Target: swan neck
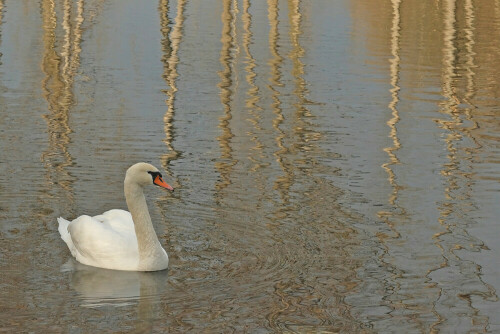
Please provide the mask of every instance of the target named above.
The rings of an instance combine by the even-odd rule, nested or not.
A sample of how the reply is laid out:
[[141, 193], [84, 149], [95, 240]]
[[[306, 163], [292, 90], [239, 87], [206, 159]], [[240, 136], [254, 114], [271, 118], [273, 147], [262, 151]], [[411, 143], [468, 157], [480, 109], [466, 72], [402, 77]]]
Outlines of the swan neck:
[[154, 230], [153, 226], [142, 187], [135, 183], [130, 182], [126, 179], [125, 181], [124, 190], [127, 206], [132, 216], [138, 244], [139, 255], [141, 260], [146, 259], [156, 254], [161, 246]]

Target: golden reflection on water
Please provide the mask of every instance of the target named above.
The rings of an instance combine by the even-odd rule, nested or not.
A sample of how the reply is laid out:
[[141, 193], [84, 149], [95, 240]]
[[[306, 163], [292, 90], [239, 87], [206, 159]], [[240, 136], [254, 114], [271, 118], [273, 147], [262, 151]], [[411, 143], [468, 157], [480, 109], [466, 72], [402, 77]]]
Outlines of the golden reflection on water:
[[475, 74], [475, 54], [474, 50], [475, 40], [475, 27], [474, 23], [475, 19], [473, 0], [466, 0], [464, 4], [465, 16], [465, 25], [464, 29], [466, 41], [465, 43], [466, 53], [466, 59], [465, 63], [466, 67], [466, 72], [465, 76], [467, 82], [464, 97], [465, 102], [470, 105], [465, 109], [467, 120], [473, 123], [467, 129], [467, 131], [477, 128], [477, 124], [471, 120], [470, 113], [471, 101], [474, 97], [476, 93], [474, 78]]
[[390, 166], [401, 163], [395, 153], [400, 149], [401, 145], [397, 131], [397, 124], [400, 119], [399, 113], [397, 106], [399, 99], [399, 95], [400, 88], [399, 83], [400, 57], [399, 53], [400, 49], [400, 10], [401, 0], [392, 0], [393, 10], [393, 19], [391, 31], [391, 53], [392, 57], [390, 60], [390, 82], [392, 87], [390, 91], [392, 99], [388, 107], [392, 113], [392, 117], [387, 123], [390, 129], [389, 137], [392, 139], [393, 143], [392, 147], [388, 147], [383, 150], [389, 155], [390, 161], [382, 166], [388, 174], [390, 183], [393, 189], [393, 192], [388, 200], [390, 205], [395, 205], [398, 195], [398, 191], [400, 187], [396, 182], [395, 174]]
[[260, 114], [263, 108], [259, 106], [260, 97], [258, 85], [255, 82], [257, 75], [255, 71], [256, 64], [256, 60], [253, 55], [250, 47], [253, 42], [252, 23], [252, 16], [250, 12], [251, 3], [250, 0], [243, 0], [242, 16], [241, 16], [243, 23], [243, 48], [247, 65], [245, 67], [246, 74], [245, 79], [249, 86], [246, 95], [248, 96], [245, 102], [245, 106], [248, 111], [249, 115], [248, 121], [253, 125], [254, 129], [249, 131], [249, 136], [254, 144], [248, 157], [254, 164], [250, 169], [253, 173], [267, 164], [261, 162], [264, 156], [263, 151], [264, 146], [262, 142], [259, 138], [259, 132], [263, 130], [261, 124], [262, 118]]
[[[456, 49], [454, 45], [454, 40], [456, 36], [455, 24], [456, 6], [455, 0], [445, 0], [444, 22], [443, 45], [443, 70], [442, 85], [443, 95], [446, 99], [442, 106], [440, 111], [457, 121], [456, 109], [459, 102], [453, 92], [452, 81], [455, 76], [455, 55]], [[444, 207], [440, 207], [441, 215], [437, 221], [447, 230], [444, 232], [436, 233], [433, 238], [437, 240], [436, 245], [441, 251], [443, 257], [443, 261], [435, 271], [441, 268], [450, 267], [449, 258], [449, 250], [442, 244], [440, 239], [443, 234], [451, 233], [446, 223], [446, 216], [452, 212]], [[449, 153], [448, 158], [452, 160], [449, 165], [442, 166], [449, 171], [442, 170], [441, 173], [445, 176], [452, 170], [456, 168], [455, 159], [452, 152], [454, 151], [453, 142], [459, 139], [457, 133], [450, 132], [450, 122], [446, 119], [441, 120], [439, 118], [437, 121], [441, 128], [448, 130], [445, 140]], [[436, 310], [437, 305], [433, 302], [433, 309], [437, 318], [436, 322], [431, 325], [431, 331], [435, 332], [439, 330], [439, 325], [444, 322], [447, 317]], [[445, 197], [449, 198], [449, 185], [445, 190]], [[440, 288], [439, 296], [443, 295], [444, 291]], [[449, 182], [452, 179], [448, 178]]]
[[[471, 135], [470, 129], [477, 129], [477, 124], [471, 120], [471, 108], [470, 104], [474, 97], [476, 90], [474, 80], [474, 7], [472, 1], [467, 1], [462, 4], [452, 0], [445, 1], [443, 53], [442, 96], [446, 99], [440, 104], [440, 112], [446, 117], [435, 120], [437, 124], [443, 131], [443, 139], [446, 144], [447, 156], [447, 162], [442, 165], [441, 173], [446, 181], [443, 200], [439, 206], [440, 216], [438, 220], [445, 230], [435, 235], [436, 245], [441, 251], [444, 261], [439, 268], [430, 271], [434, 275], [439, 275], [439, 271], [446, 267], [448, 272], [453, 271], [456, 279], [464, 282], [476, 280], [482, 284], [484, 291], [478, 291], [477, 287], [466, 289], [457, 294], [444, 287], [440, 287], [441, 305], [433, 304], [440, 316], [438, 320], [431, 328], [438, 331], [443, 320], [453, 321], [456, 316], [447, 310], [444, 306], [448, 307], [466, 302], [470, 308], [469, 312], [473, 325], [472, 330], [487, 331], [489, 323], [488, 318], [476, 316], [478, 311], [470, 301], [472, 294], [484, 297], [492, 297], [496, 294], [493, 289], [481, 279], [481, 272], [478, 268], [469, 273], [459, 271], [459, 265], [462, 260], [455, 252], [464, 248], [485, 249], [482, 242], [468, 233], [466, 228], [470, 220], [467, 208], [475, 206], [472, 191], [473, 184], [472, 179], [473, 173], [471, 157], [471, 152], [478, 148], [477, 142]], [[459, 72], [464, 72], [465, 86], [463, 91], [459, 86]], [[465, 14], [463, 18], [458, 15], [461, 6]], [[457, 238], [457, 234], [467, 237], [467, 242], [461, 241], [462, 237]], [[462, 34], [465, 46], [460, 46]]]
[[[182, 0], [177, 2], [177, 7], [175, 20], [171, 28], [172, 23], [169, 17], [170, 9], [170, 0], [160, 0], [158, 7], [160, 18], [160, 29], [162, 38], [161, 42], [163, 70], [162, 76], [168, 88], [163, 91], [167, 97], [166, 101], [167, 109], [163, 117], [165, 137], [164, 142], [167, 149], [160, 159], [163, 169], [172, 177], [172, 173], [170, 167], [170, 162], [179, 158], [180, 152], [176, 150], [173, 144], [175, 131], [173, 123], [175, 114], [175, 106], [176, 94], [178, 90], [176, 81], [179, 75], [177, 69], [179, 62], [178, 54], [183, 35], [184, 13], [186, 2]], [[162, 236], [167, 244], [171, 244], [170, 233], [166, 232]], [[159, 205], [163, 217], [169, 216], [164, 207]], [[167, 200], [171, 197], [166, 194], [161, 198]]]
[[[160, 131], [148, 138], [167, 173], [174, 175], [192, 152], [176, 150], [198, 142], [176, 143], [186, 129], [197, 131], [197, 140], [209, 143], [200, 150], [211, 163], [205, 176], [196, 165], [189, 171], [207, 186], [198, 198], [187, 191], [179, 198], [169, 197], [168, 209], [157, 203], [164, 218], [172, 208], [178, 228], [170, 230], [166, 240], [172, 255], [172, 277], [113, 273], [86, 268], [72, 272], [68, 283], [81, 299], [75, 301], [71, 289], [64, 289], [67, 278], [52, 268], [35, 269], [34, 278], [24, 280], [25, 274], [0, 257], [12, 280], [43, 291], [37, 299], [50, 295], [44, 281], [48, 277], [61, 285], [61, 298], [43, 305], [55, 305], [64, 323], [89, 314], [74, 305], [98, 308], [97, 324], [102, 314], [115, 319], [132, 313], [125, 325], [114, 319], [119, 330], [129, 325], [140, 332], [202, 330], [329, 332], [383, 332], [397, 329], [422, 332], [452, 331], [460, 326], [472, 332], [486, 332], [494, 322], [487, 315], [489, 301], [498, 301], [495, 289], [488, 284], [479, 260], [489, 246], [468, 230], [479, 222], [487, 224], [478, 211], [483, 189], [496, 191], [498, 186], [477, 181], [498, 181], [496, 105], [498, 101], [498, 67], [494, 61], [500, 53], [491, 31], [500, 32], [500, 2], [489, 2], [489, 7], [475, 0], [411, 3], [398, 0], [379, 2], [352, 0], [352, 33], [331, 41], [332, 32], [319, 27], [335, 27], [315, 18], [335, 2], [223, 0], [215, 16], [186, 1], [159, 0], [156, 10], [148, 8], [159, 21], [152, 25], [161, 59], [154, 71], [162, 90], [148, 95], [165, 103]], [[40, 1], [41, 33], [41, 89], [47, 106], [40, 134], [48, 136], [41, 158], [41, 174], [46, 174], [42, 203], [73, 215], [77, 179], [69, 173], [77, 160], [90, 158], [72, 147], [73, 131], [81, 130], [71, 115], [76, 106], [85, 110], [85, 91], [79, 92], [78, 74], [99, 70], [119, 81], [119, 70], [109, 74], [103, 52], [93, 59], [92, 46], [103, 35], [114, 41], [117, 33], [127, 34], [134, 24], [112, 17], [117, 9], [135, 10], [134, 1]], [[221, 112], [203, 114], [206, 127], [194, 128], [182, 112], [187, 94], [178, 93], [182, 86], [220, 94], [217, 98], [203, 97], [210, 109]], [[93, 120], [78, 112], [78, 123], [99, 128], [99, 117], [108, 117], [139, 130], [148, 112], [136, 112], [132, 121], [123, 111], [108, 110]], [[203, 79], [212, 76], [218, 84], [187, 83], [191, 63], [201, 59], [201, 65], [214, 64], [221, 69], [204, 68]], [[192, 45], [193, 30], [221, 44], [211, 55], [208, 45]], [[4, 28], [16, 20], [3, 20], [9, 12], [0, 0], [0, 47], [6, 51]], [[8, 312], [36, 309], [29, 291]], [[349, 85], [336, 80], [331, 61], [341, 61]], [[141, 71], [144, 59], [136, 55], [129, 61], [126, 51], [120, 61]], [[346, 51], [351, 39], [362, 38], [364, 48]], [[364, 66], [360, 78], [350, 72], [353, 65]], [[3, 93], [3, 86], [12, 84], [4, 80], [0, 98], [10, 103], [11, 95]], [[11, 289], [3, 295], [13, 299], [20, 294]], [[118, 20], [125, 30], [116, 32], [111, 29]], [[26, 254], [20, 251], [7, 259], [23, 259]], [[23, 238], [12, 232], [10, 246]], [[369, 115], [365, 98], [375, 100]], [[195, 185], [185, 176], [186, 190]], [[23, 233], [24, 243], [31, 242], [29, 233]], [[365, 147], [355, 142], [374, 140]], [[411, 155], [417, 149], [426, 159]], [[317, 98], [326, 101], [324, 105], [310, 101]], [[132, 83], [127, 93], [136, 94]], [[323, 59], [329, 51], [334, 59]], [[434, 176], [435, 184], [424, 183]], [[89, 194], [77, 199], [87, 201]]]
[[223, 70], [218, 73], [221, 80], [218, 85], [220, 89], [220, 99], [223, 106], [223, 115], [219, 119], [219, 127], [223, 132], [217, 139], [221, 148], [221, 154], [220, 161], [216, 162], [215, 165], [221, 176], [221, 180], [216, 185], [217, 190], [221, 190], [227, 187], [231, 182], [231, 173], [233, 166], [238, 162], [233, 157], [231, 145], [231, 140], [234, 136], [230, 124], [232, 117], [231, 105], [233, 93], [233, 86], [236, 85], [233, 78], [233, 63], [237, 49], [235, 45], [236, 28], [235, 27], [238, 9], [236, 0], [223, 0], [221, 18], [222, 24], [221, 43], [222, 45], [219, 60]]
[[[322, 157], [323, 152], [316, 143], [322, 139], [322, 133], [316, 130], [311, 120], [314, 116], [307, 106], [312, 103], [308, 98], [308, 83], [305, 78], [305, 65], [302, 60], [306, 52], [301, 40], [304, 19], [301, 13], [301, 2], [294, 0], [288, 1], [288, 36], [291, 48], [286, 57], [281, 55], [279, 46], [283, 44], [279, 30], [280, 23], [279, 16], [280, 8], [277, 1], [268, 0], [268, 15], [270, 27], [269, 42], [272, 59], [268, 62], [271, 67], [270, 88], [272, 96], [272, 107], [275, 117], [272, 121], [277, 149], [274, 153], [283, 175], [277, 176], [274, 187], [278, 192], [282, 202], [277, 205], [272, 220], [275, 226], [272, 230], [276, 241], [284, 245], [285, 258], [278, 269], [284, 272], [274, 285], [275, 301], [266, 317], [271, 328], [276, 331], [292, 330], [299, 332], [318, 331], [325, 330], [352, 331], [359, 325], [350, 313], [349, 306], [343, 300], [344, 292], [354, 290], [357, 285], [355, 278], [359, 262], [352, 259], [348, 253], [341, 250], [346, 244], [356, 245], [355, 232], [339, 223], [332, 215], [321, 215], [333, 207], [337, 218], [346, 214], [336, 203], [341, 191], [314, 173], [324, 171], [322, 164], [315, 157]], [[286, 112], [282, 107], [284, 97], [280, 93], [279, 89], [285, 86], [282, 79], [285, 75], [287, 69], [293, 83], [292, 110]], [[313, 271], [327, 267], [334, 268], [337, 264], [342, 268], [342, 272], [332, 271], [328, 277], [314, 277]], [[302, 180], [299, 192], [301, 199], [299, 203], [292, 199], [292, 187], [296, 184], [298, 179]], [[294, 217], [296, 210], [306, 210], [306, 215], [297, 217], [298, 222], [288, 222], [288, 217]], [[314, 237], [314, 230], [328, 231], [329, 240]], [[328, 210], [324, 205], [322, 198], [328, 198]], [[285, 125], [290, 131], [284, 132]], [[288, 148], [285, 144], [286, 139], [289, 143]]]
[[[400, 87], [399, 85], [400, 77], [400, 67], [401, 59], [400, 55], [401, 21], [401, 0], [392, 0], [392, 26], [390, 32], [390, 48], [391, 58], [389, 59], [390, 85], [391, 100], [388, 106], [392, 116], [386, 123], [390, 129], [389, 136], [392, 141], [392, 146], [384, 148], [383, 151], [387, 153], [389, 161], [381, 166], [388, 173], [388, 180], [392, 188], [392, 192], [389, 196], [388, 200], [391, 210], [379, 211], [377, 214], [389, 227], [391, 235], [386, 232], [379, 232], [377, 236], [384, 247], [384, 254], [381, 258], [388, 270], [394, 271], [389, 260], [384, 259], [391, 245], [384, 240], [387, 238], [399, 239], [401, 235], [398, 231], [395, 223], [396, 215], [401, 216], [405, 215], [405, 210], [398, 204], [398, 194], [401, 187], [397, 182], [397, 179], [393, 170], [393, 166], [401, 163], [397, 156], [397, 152], [401, 147], [401, 143], [399, 138], [397, 125], [400, 120], [398, 107]], [[395, 294], [399, 291], [400, 287], [397, 281], [397, 273], [387, 280], [384, 287], [387, 300], [391, 300], [390, 296]], [[394, 311], [405, 306], [392, 301], [386, 305]]]
[[[389, 51], [389, 77], [391, 99], [389, 106], [393, 117], [387, 122], [392, 145], [382, 150], [389, 156], [389, 161], [381, 165], [388, 175], [388, 182], [391, 187], [388, 210], [382, 210], [377, 213], [388, 225], [393, 235], [389, 241], [386, 231], [377, 234], [387, 253], [381, 259], [384, 263], [388, 261], [388, 270], [397, 274], [387, 280], [386, 285], [391, 288], [384, 299], [390, 301], [395, 313], [404, 308], [408, 310], [408, 318], [413, 310], [406, 305], [411, 304], [412, 294], [422, 286], [427, 288], [433, 322], [423, 321], [425, 309], [418, 310], [423, 318], [407, 320], [425, 331], [438, 332], [453, 323], [460, 324], [461, 318], [450, 308], [457, 307], [471, 319], [473, 324], [463, 322], [460, 326], [465, 330], [485, 332], [491, 323], [487, 316], [479, 316], [478, 300], [493, 300], [497, 298], [491, 286], [482, 279], [481, 269], [476, 266], [465, 268], [461, 252], [466, 249], [476, 252], [488, 249], [483, 242], [468, 231], [469, 227], [476, 226], [474, 212], [478, 207], [476, 190], [479, 170], [486, 161], [483, 156], [484, 142], [490, 140], [483, 137], [482, 133], [491, 131], [485, 121], [490, 107], [485, 97], [494, 90], [492, 75], [497, 69], [487, 61], [485, 55], [498, 53], [499, 47], [492, 47], [490, 36], [498, 27], [498, 12], [492, 14], [491, 8], [498, 8], [498, 2], [476, 2], [471, 0], [462, 2], [451, 0], [439, 3], [424, 2], [408, 4], [392, 0], [391, 27], [387, 40], [381, 38], [383, 27], [376, 27], [376, 20], [362, 20], [363, 15], [384, 18], [389, 9], [364, 1], [357, 1], [354, 12], [360, 25], [366, 24], [377, 31], [367, 42], [372, 57], [379, 58], [385, 45]], [[409, 182], [405, 178], [404, 187], [399, 184], [403, 176], [407, 176], [412, 159], [401, 162], [401, 156], [408, 160], [407, 151], [419, 143], [408, 138], [407, 118], [414, 120], [416, 129], [420, 129], [427, 116], [426, 111], [416, 110], [406, 111], [410, 102], [424, 109], [430, 105], [437, 116], [433, 118], [438, 128], [437, 134], [446, 154], [440, 155], [441, 163], [429, 167], [439, 170], [443, 185], [436, 187], [442, 191], [442, 198], [434, 202], [437, 210], [436, 224], [423, 227], [423, 231], [436, 231], [428, 244], [436, 249], [442, 255], [421, 263], [428, 268], [426, 276], [427, 281], [409, 286], [403, 275], [415, 274], [411, 267], [392, 263], [396, 252], [413, 252], [402, 245], [409, 244], [413, 236], [408, 234], [411, 229], [412, 220], [420, 218], [414, 212], [413, 203], [406, 204], [416, 191], [405, 187]], [[462, 286], [471, 283], [462, 293], [456, 293], [456, 284], [451, 284], [451, 280]], [[421, 253], [436, 253], [430, 246]], [[492, 48], [485, 53], [484, 45], [488, 45]], [[429, 154], [424, 146], [421, 155]], [[423, 174], [418, 177], [425, 179], [431, 176]], [[404, 79], [408, 77], [413, 79], [409, 84]], [[421, 207], [424, 211], [430, 212], [431, 208]], [[441, 91], [435, 92], [434, 83]], [[423, 258], [431, 255], [417, 254]], [[481, 99], [476, 98], [480, 91]]]
[[[292, 67], [291, 74], [294, 79], [295, 86], [293, 93], [296, 98], [296, 102], [294, 103], [295, 111], [293, 119], [293, 136], [298, 139], [298, 142], [291, 145], [290, 150], [294, 153], [302, 152], [306, 154], [311, 153], [319, 148], [314, 144], [322, 138], [322, 133], [314, 130], [314, 126], [309, 119], [314, 119], [314, 116], [306, 105], [321, 105], [308, 99], [309, 89], [308, 90], [309, 83], [304, 79], [305, 71], [305, 66], [301, 59], [305, 56], [305, 48], [302, 47], [300, 40], [303, 34], [302, 27], [303, 17], [301, 13], [302, 10], [300, 6], [301, 2], [298, 0], [289, 0], [288, 5], [289, 9], [288, 14], [290, 30], [289, 31], [289, 37], [292, 48], [289, 54], [289, 57], [292, 63]], [[307, 165], [316, 165], [317, 161], [313, 158], [308, 157], [295, 161], [295, 166], [304, 167]], [[305, 167], [302, 171], [308, 171]]]
[[[3, 16], [4, 0], [0, 0], [0, 46], [1, 48], [2, 40], [2, 30], [1, 30], [3, 22]], [[2, 65], [1, 58], [2, 58], [2, 54], [0, 51], [0, 66]]]
[[[269, 36], [269, 47], [272, 58], [269, 60], [270, 70], [269, 88], [271, 92], [272, 102], [271, 108], [276, 116], [273, 122], [273, 127], [276, 133], [276, 143], [279, 149], [274, 154], [278, 163], [284, 174], [283, 176], [277, 176], [273, 188], [277, 189], [283, 202], [282, 205], [278, 205], [271, 224], [267, 224], [273, 232], [273, 238], [278, 242], [283, 242], [280, 233], [278, 229], [282, 219], [286, 217], [286, 213], [289, 195], [288, 192], [292, 182], [291, 175], [284, 162], [286, 150], [283, 144], [285, 133], [279, 128], [284, 119], [281, 107], [280, 94], [277, 87], [282, 86], [281, 79], [281, 68], [283, 60], [278, 50], [279, 36], [279, 20], [278, 1], [274, 0], [268, 0], [268, 18], [270, 27]], [[288, 295], [287, 291], [294, 288], [290, 286], [294, 282], [287, 282], [285, 278], [274, 283], [274, 294], [278, 297], [270, 311], [266, 316], [270, 326], [274, 331], [279, 331], [283, 322], [280, 318], [282, 318], [290, 308], [293, 299]]]
[[[283, 172], [283, 175], [277, 177], [274, 183], [274, 188], [279, 192], [284, 208], [288, 205], [289, 197], [289, 189], [293, 181], [293, 174], [286, 159], [286, 154], [289, 150], [285, 147], [284, 140], [287, 134], [279, 127], [284, 121], [283, 111], [281, 107], [280, 93], [278, 89], [283, 86], [281, 79], [282, 75], [281, 70], [282, 64], [284, 59], [280, 54], [278, 49], [280, 36], [278, 28], [279, 23], [278, 14], [278, 1], [272, 0], [268, 0], [268, 17], [270, 26], [269, 37], [269, 47], [273, 58], [269, 60], [270, 70], [270, 85], [268, 86], [271, 91], [271, 96], [273, 101], [271, 107], [275, 116], [272, 122], [273, 127], [276, 133], [275, 141], [278, 148], [274, 153], [276, 160]], [[284, 216], [281, 208], [276, 214], [278, 218]]]
[[169, 17], [169, 0], [160, 0], [159, 6], [161, 31], [162, 37], [162, 61], [164, 65], [163, 77], [168, 87], [165, 91], [166, 97], [167, 110], [163, 118], [164, 124], [164, 129], [166, 138], [164, 140], [168, 150], [161, 158], [163, 168], [169, 172], [169, 163], [179, 157], [179, 152], [173, 146], [173, 122], [175, 114], [175, 96], [177, 91], [176, 80], [178, 76], [177, 68], [179, 61], [178, 53], [183, 34], [184, 12], [186, 1], [178, 1], [175, 22], [172, 28], [170, 28], [171, 23]]
[[390, 65], [390, 81], [391, 87], [389, 91], [392, 98], [388, 106], [392, 116], [386, 123], [390, 129], [389, 136], [392, 141], [392, 146], [383, 149], [389, 157], [389, 161], [381, 166], [388, 173], [388, 180], [392, 188], [392, 193], [389, 195], [388, 202], [395, 210], [385, 211], [380, 211], [376, 214], [391, 228], [392, 235], [390, 237], [385, 233], [379, 233], [378, 236], [382, 242], [386, 237], [399, 238], [400, 234], [395, 227], [392, 216], [395, 214], [404, 215], [405, 210], [397, 203], [398, 193], [401, 187], [398, 183], [393, 169], [393, 165], [399, 165], [400, 161], [396, 154], [401, 147], [401, 143], [398, 137], [398, 130], [397, 125], [400, 120], [399, 112], [397, 107], [399, 100], [399, 94], [401, 87], [399, 86], [400, 64], [401, 60], [400, 56], [401, 18], [400, 10], [401, 0], [392, 0], [392, 22], [390, 43], [390, 49], [392, 58], [389, 59]]
[[[41, 64], [45, 77], [41, 83], [45, 98], [48, 104], [49, 114], [43, 115], [47, 122], [47, 132], [49, 136], [49, 148], [41, 154], [41, 159], [47, 170], [47, 176], [48, 187], [55, 184], [63, 190], [63, 200], [69, 203], [70, 208], [74, 199], [73, 183], [75, 181], [66, 168], [73, 165], [73, 159], [68, 148], [72, 131], [70, 124], [70, 111], [74, 103], [73, 82], [80, 64], [80, 58], [82, 34], [83, 12], [83, 0], [76, 2], [76, 12], [73, 8], [73, 1], [62, 1], [63, 16], [61, 24], [63, 29], [62, 36], [57, 28], [56, 4], [50, 0], [46, 0], [41, 3], [43, 26], [44, 55]], [[59, 54], [56, 49], [60, 49]]]

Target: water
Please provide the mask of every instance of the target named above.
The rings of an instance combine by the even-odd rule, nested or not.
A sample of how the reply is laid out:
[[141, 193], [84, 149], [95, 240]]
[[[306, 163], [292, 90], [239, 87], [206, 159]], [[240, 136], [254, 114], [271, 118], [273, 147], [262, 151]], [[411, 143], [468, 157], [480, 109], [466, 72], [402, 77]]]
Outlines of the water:
[[[303, 1], [98, 1], [0, 1], [0, 328], [6, 332], [235, 332], [264, 333], [272, 332], [357, 333], [500, 332], [498, 291], [499, 287], [500, 118], [500, 5], [498, 1]], [[90, 268], [74, 262], [58, 234], [56, 218], [99, 214], [111, 208], [126, 208], [122, 188], [125, 169], [137, 161], [148, 161], [165, 171], [165, 179], [177, 189], [173, 194], [149, 188], [147, 195], [156, 230], [171, 259], [169, 271], [154, 273], [129, 273]]]

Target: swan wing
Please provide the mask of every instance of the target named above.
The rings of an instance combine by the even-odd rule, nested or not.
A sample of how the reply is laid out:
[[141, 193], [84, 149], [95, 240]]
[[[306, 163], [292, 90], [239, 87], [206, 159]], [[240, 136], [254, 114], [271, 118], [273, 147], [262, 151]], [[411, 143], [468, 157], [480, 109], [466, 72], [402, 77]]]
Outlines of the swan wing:
[[136, 270], [139, 263], [139, 255], [136, 235], [132, 218], [129, 212], [122, 210], [111, 210], [100, 215], [92, 217], [85, 215], [79, 217], [68, 224], [66, 228], [67, 234], [65, 234], [64, 228], [65, 223], [61, 224], [61, 217], [59, 230], [63, 239], [67, 244], [76, 260], [84, 264], [102, 268], [126, 270]]
[[135, 230], [133, 220], [131, 215], [128, 211], [117, 209], [113, 209], [108, 211], [107, 211], [100, 215], [92, 217], [116, 232], [128, 234], [133, 234], [135, 239]]

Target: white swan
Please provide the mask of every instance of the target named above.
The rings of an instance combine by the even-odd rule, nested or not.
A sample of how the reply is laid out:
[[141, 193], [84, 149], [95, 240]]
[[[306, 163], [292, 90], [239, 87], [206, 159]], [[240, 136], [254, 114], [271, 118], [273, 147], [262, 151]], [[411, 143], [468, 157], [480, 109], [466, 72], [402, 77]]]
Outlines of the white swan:
[[154, 230], [143, 191], [144, 186], [153, 184], [173, 191], [172, 187], [163, 181], [161, 173], [152, 165], [140, 162], [132, 166], [127, 170], [124, 183], [124, 190], [127, 206], [131, 212], [115, 209], [93, 217], [83, 215], [70, 222], [62, 218], [58, 218], [59, 226], [59, 232], [77, 261], [83, 264], [102, 268], [132, 271], [154, 271], [166, 269], [168, 265], [168, 255], [161, 245]]

